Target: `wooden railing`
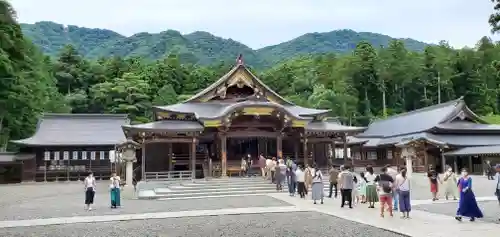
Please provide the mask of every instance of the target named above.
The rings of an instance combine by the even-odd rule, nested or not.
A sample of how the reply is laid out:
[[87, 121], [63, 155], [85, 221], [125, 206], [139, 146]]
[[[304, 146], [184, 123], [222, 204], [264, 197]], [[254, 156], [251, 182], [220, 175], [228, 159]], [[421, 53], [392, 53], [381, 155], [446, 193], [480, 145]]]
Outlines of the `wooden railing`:
[[145, 172], [145, 181], [151, 181], [149, 180], [160, 181], [181, 180], [189, 180], [193, 179], [191, 171], [167, 171], [163, 172]]

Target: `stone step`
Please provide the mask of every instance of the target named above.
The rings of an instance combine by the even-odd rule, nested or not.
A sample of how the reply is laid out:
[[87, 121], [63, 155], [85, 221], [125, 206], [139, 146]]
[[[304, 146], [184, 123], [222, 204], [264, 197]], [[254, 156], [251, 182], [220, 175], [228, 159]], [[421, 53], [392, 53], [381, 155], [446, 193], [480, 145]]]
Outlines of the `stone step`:
[[[274, 184], [265, 183], [263, 184], [241, 185], [212, 185], [214, 184], [208, 185], [192, 186], [188, 185], [184, 186], [185, 185], [172, 185], [160, 187], [157, 188], [167, 188], [173, 190], [197, 190], [218, 189], [238, 189], [259, 188], [264, 188], [271, 187], [269, 188], [274, 188], [277, 186]], [[324, 187], [329, 187], [329, 183], [323, 183]], [[287, 187], [286, 183], [284, 186]]]
[[[244, 191], [261, 190], [265, 190], [276, 191], [276, 190], [275, 186], [269, 186], [265, 187], [232, 187], [228, 188], [226, 187], [218, 188], [196, 189], [181, 189], [161, 188], [157, 188], [153, 191], [157, 194], [162, 194], [183, 193], [196, 193], [211, 192], [215, 192], [236, 191]], [[328, 190], [329, 188], [328, 186], [324, 186], [324, 190]], [[284, 186], [283, 190], [288, 190], [288, 188]]]
[[[156, 193], [155, 197], [156, 199], [173, 198], [179, 199], [184, 198], [193, 198], [207, 196], [230, 196], [228, 195], [237, 196], [241, 196], [259, 194], [265, 194], [276, 193], [278, 192], [274, 189], [257, 189], [253, 190], [220, 190], [209, 192], [190, 192], [168, 193]], [[281, 192], [287, 192], [286, 188]], [[325, 189], [324, 189], [325, 192], [329, 190]]]

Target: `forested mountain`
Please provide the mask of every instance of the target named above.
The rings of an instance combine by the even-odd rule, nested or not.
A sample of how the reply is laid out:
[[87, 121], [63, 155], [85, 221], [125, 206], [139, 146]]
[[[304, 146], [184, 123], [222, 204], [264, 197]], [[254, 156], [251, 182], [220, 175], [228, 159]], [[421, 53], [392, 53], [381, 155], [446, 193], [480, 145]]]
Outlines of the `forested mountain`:
[[[14, 17], [14, 12], [6, 1], [0, 0], [0, 33], [0, 148], [6, 146], [8, 140], [29, 137], [34, 130], [37, 119], [42, 112], [86, 113], [127, 113], [134, 123], [152, 120], [151, 106], [172, 104], [183, 100], [208, 86], [229, 70], [235, 62], [235, 54], [243, 52], [245, 62], [258, 59], [260, 52], [278, 50], [272, 47], [254, 51], [236, 42], [214, 37], [207, 33], [199, 32], [184, 36], [174, 31], [168, 31], [158, 35], [140, 34], [133, 37], [146, 39], [147, 45], [156, 44], [158, 60], [145, 59], [138, 51], [132, 58], [114, 57], [103, 57], [96, 60], [85, 56], [92, 54], [100, 44], [98, 39], [109, 40], [108, 45], [121, 46], [112, 42], [131, 40], [110, 31], [102, 30], [87, 39], [93, 39], [93, 44], [84, 44], [84, 29], [70, 27], [68, 39], [56, 41], [58, 33], [52, 33], [52, 39], [38, 40], [48, 46], [43, 49], [53, 57], [43, 54], [28, 38], [34, 38], [29, 31], [24, 35]], [[465, 96], [465, 100], [473, 111], [489, 119], [500, 113], [500, 45], [485, 37], [479, 40], [475, 49], [454, 49], [444, 43], [426, 46], [423, 51], [414, 51], [402, 40], [391, 40], [387, 47], [382, 48], [367, 41], [358, 42], [351, 53], [337, 54], [315, 54], [294, 58], [278, 63], [267, 69], [251, 68], [269, 87], [296, 104], [312, 108], [331, 109], [331, 115], [348, 124], [366, 125], [372, 120], [438, 103], [438, 88], [441, 90], [441, 102]], [[191, 49], [191, 56], [203, 55], [203, 62], [210, 63], [210, 57], [216, 62], [209, 65], [182, 63], [182, 58], [190, 56], [181, 50]], [[209, 40], [202, 40], [203, 37], [239, 48], [233, 52], [225, 47], [214, 50]], [[171, 51], [165, 56], [165, 45], [155, 41], [167, 40], [180, 46], [178, 51]], [[127, 56], [142, 45], [130, 43]], [[220, 63], [218, 57], [229, 57], [229, 63]], [[64, 47], [59, 53], [54, 50], [59, 47]], [[144, 50], [150, 50], [150, 46], [144, 46]], [[63, 45], [71, 42], [75, 45]]]
[[[79, 53], [88, 58], [94, 58], [114, 56], [127, 57], [138, 57], [150, 59], [158, 59], [175, 52], [183, 63], [189, 63], [207, 65], [220, 61], [233, 60], [235, 56], [241, 53], [245, 56], [247, 64], [260, 68], [268, 67], [288, 59], [302, 55], [322, 53], [346, 53], [352, 51], [359, 42], [365, 41], [377, 47], [382, 46], [387, 46], [393, 38], [385, 35], [365, 32], [357, 32], [350, 30], [340, 30], [324, 33], [310, 33], [280, 44], [267, 47], [258, 50], [254, 50], [239, 42], [229, 39], [218, 37], [206, 32], [196, 32], [184, 35], [177, 31], [169, 30], [157, 34], [139, 33], [129, 37], [123, 36], [113, 31], [100, 29], [92, 29], [74, 26], [68, 26], [66, 30], [63, 25], [50, 22], [39, 22], [35, 24], [21, 24], [24, 34], [28, 37], [47, 54], [54, 56], [67, 44], [73, 44]], [[422, 51], [427, 44], [411, 39], [402, 39], [408, 49], [412, 51]]]

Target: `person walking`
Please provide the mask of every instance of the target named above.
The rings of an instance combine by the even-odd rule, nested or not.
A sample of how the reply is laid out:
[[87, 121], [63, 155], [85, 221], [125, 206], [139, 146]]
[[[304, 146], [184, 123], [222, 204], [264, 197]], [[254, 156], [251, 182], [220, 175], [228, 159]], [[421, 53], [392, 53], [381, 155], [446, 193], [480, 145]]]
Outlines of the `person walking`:
[[354, 176], [350, 171], [348, 166], [343, 166], [339, 175], [339, 186], [341, 194], [341, 208], [343, 208], [345, 204], [346, 201], [350, 207], [348, 208], [352, 208], [352, 200], [353, 202], [352, 193], [354, 186], [355, 188], [354, 181]]
[[329, 198], [332, 198], [333, 188], [335, 188], [334, 191], [334, 197], [337, 198], [338, 192], [338, 178], [339, 172], [334, 165], [332, 165], [329, 171]]
[[94, 177], [92, 172], [89, 172], [88, 176], [86, 177], [84, 181], [85, 199], [85, 208], [86, 210], [91, 211], [92, 209], [91, 205], [93, 204], [95, 195], [96, 187], [96, 181]]
[[384, 215], [385, 207], [386, 205], [389, 212], [389, 216], [393, 217], [393, 211], [392, 194], [394, 187], [394, 182], [393, 178], [386, 172], [388, 171], [386, 167], [385, 167], [381, 169], [382, 173], [380, 175], [376, 177], [375, 182], [377, 183], [378, 187], [378, 191], [380, 202], [380, 215], [383, 219]]
[[460, 198], [458, 207], [455, 219], [458, 221], [462, 221], [462, 217], [466, 217], [470, 218], [471, 223], [477, 218], [483, 218], [483, 213], [479, 208], [476, 200], [475, 195], [472, 189], [472, 179], [469, 175], [467, 169], [462, 169], [462, 176], [458, 182], [458, 186], [460, 193]]
[[445, 197], [447, 201], [450, 195], [451, 196], [453, 197], [453, 200], [457, 200], [458, 195], [457, 180], [458, 182], [457, 176], [453, 171], [452, 167], [451, 166], [447, 166], [446, 172], [444, 173], [443, 178], [443, 185], [445, 189]]
[[303, 166], [300, 165], [296, 171], [295, 176], [296, 174], [297, 186], [298, 193], [300, 197], [301, 198], [305, 198], [306, 193], [305, 180], [305, 172]]
[[315, 167], [317, 166], [313, 165], [313, 173], [311, 189], [313, 202], [315, 205], [318, 199], [319, 200], [321, 201], [321, 204], [323, 204], [324, 195], [323, 177], [321, 170]]
[[265, 173], [266, 164], [266, 160], [262, 153], [261, 153], [259, 157], [259, 161], [258, 162], [261, 173], [261, 175], [264, 179], [265, 178], [266, 172]]
[[117, 174], [113, 172], [111, 177], [110, 180], [111, 181], [110, 186], [110, 194], [111, 204], [111, 208], [116, 208], [121, 206], [120, 188], [120, 177], [116, 175]]
[[[390, 175], [393, 180], [396, 180], [396, 177], [399, 173], [399, 168], [393, 169], [390, 165], [386, 165], [387, 170], [387, 174]], [[393, 190], [392, 195], [393, 205], [393, 209], [396, 211], [398, 211], [399, 203], [398, 205], [399, 197], [399, 196], [395, 190]]]
[[[500, 206], [500, 164], [497, 164], [495, 167], [496, 173], [495, 177], [496, 179], [495, 194], [498, 200]], [[500, 221], [500, 217], [498, 220]]]
[[276, 179], [276, 168], [278, 164], [277, 163], [276, 157], [273, 157], [272, 160], [270, 168], [271, 178], [271, 183], [275, 183], [276, 182], [275, 177]]
[[273, 164], [273, 162], [271, 158], [269, 156], [266, 160], [266, 179], [268, 180], [272, 180], [271, 171], [271, 167]]
[[290, 196], [294, 196], [295, 194], [297, 182], [296, 175], [296, 171], [297, 167], [293, 161], [292, 162], [288, 168], [287, 166], [287, 179], [288, 189]]
[[360, 178], [357, 184], [359, 198], [362, 204], [366, 203], [366, 191], [367, 179], [365, 178], [365, 174], [366, 173], [362, 172], [358, 175], [360, 175]]
[[439, 183], [440, 181], [439, 176], [435, 169], [431, 166], [429, 166], [429, 170], [427, 174], [427, 176], [429, 180], [430, 187], [430, 191], [432, 196], [432, 200], [434, 201], [438, 200]]
[[402, 218], [410, 218], [411, 207], [410, 198], [410, 180], [407, 176], [407, 172], [406, 169], [402, 169], [400, 173], [396, 177], [396, 185], [395, 183], [396, 188], [399, 198], [399, 210], [402, 214]]
[[286, 166], [284, 163], [283, 159], [279, 159], [278, 165], [275, 170], [276, 172], [275, 171], [276, 190], [279, 191], [283, 191], [283, 186], [285, 182], [286, 178], [286, 174], [287, 170]]
[[240, 171], [240, 175], [238, 176], [243, 177], [247, 175], [247, 167], [248, 169], [247, 162], [247, 161], [244, 156], [241, 160]]
[[376, 184], [375, 182], [376, 176], [374, 173], [373, 167], [369, 166], [366, 169], [365, 178], [367, 183], [366, 186], [366, 201], [369, 205], [368, 208], [374, 208], [375, 203], [379, 201]]
[[488, 180], [494, 180], [494, 173], [495, 175], [494, 167], [492, 165], [490, 160], [486, 160], [484, 168], [484, 171], [487, 176]]
[[307, 163], [305, 170], [305, 175], [306, 193], [307, 196], [308, 191], [311, 187], [312, 185], [312, 181], [314, 172], [314, 168], [313, 168], [308, 164]]

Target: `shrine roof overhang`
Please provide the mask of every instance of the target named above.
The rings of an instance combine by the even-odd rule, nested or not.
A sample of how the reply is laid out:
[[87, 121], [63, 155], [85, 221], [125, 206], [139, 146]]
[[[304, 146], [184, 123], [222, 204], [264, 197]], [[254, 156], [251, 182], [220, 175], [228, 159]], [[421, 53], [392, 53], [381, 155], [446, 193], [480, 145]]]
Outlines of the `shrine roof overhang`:
[[192, 114], [199, 120], [214, 119], [218, 119], [240, 109], [247, 108], [256, 108], [260, 107], [269, 108], [273, 108], [284, 112], [293, 118], [306, 120], [318, 115], [326, 114], [330, 110], [321, 110], [302, 107], [294, 105], [282, 105], [272, 102], [256, 101], [230, 102], [221, 102], [216, 102], [185, 103], [181, 103], [167, 106], [155, 106], [153, 109], [157, 112], [175, 113], [184, 114]]
[[496, 145], [494, 146], [482, 146], [466, 147], [444, 153], [444, 156], [474, 156], [495, 155], [500, 155], [500, 145]]
[[354, 133], [358, 133], [363, 131], [367, 128], [365, 127], [359, 127], [342, 125], [340, 122], [336, 121], [327, 120], [325, 121], [312, 121], [308, 123], [305, 127], [305, 131], [308, 133], [347, 133], [349, 134]]
[[195, 132], [202, 132], [205, 128], [197, 121], [175, 120], [163, 120], [161, 121], [157, 121], [148, 123], [131, 125], [126, 125], [122, 126], [125, 133], [128, 137], [133, 134], [141, 132], [172, 132], [176, 133]]
[[438, 147], [454, 147], [477, 146], [483, 146], [500, 145], [500, 135], [486, 134], [434, 134], [426, 132], [416, 133], [390, 137], [373, 137], [369, 138], [363, 137], [356, 137], [357, 139], [366, 140], [366, 143], [362, 146], [367, 147], [373, 147], [396, 146], [404, 146], [409, 144], [409, 143], [422, 141], [434, 145]]
[[20, 161], [29, 160], [35, 158], [35, 154], [25, 154], [9, 152], [0, 152], [0, 163], [6, 163]]
[[493, 133], [500, 134], [500, 125], [494, 124], [486, 124], [478, 123], [467, 121], [457, 121], [455, 122], [439, 124], [431, 130], [440, 133], [486, 133], [490, 134]]

